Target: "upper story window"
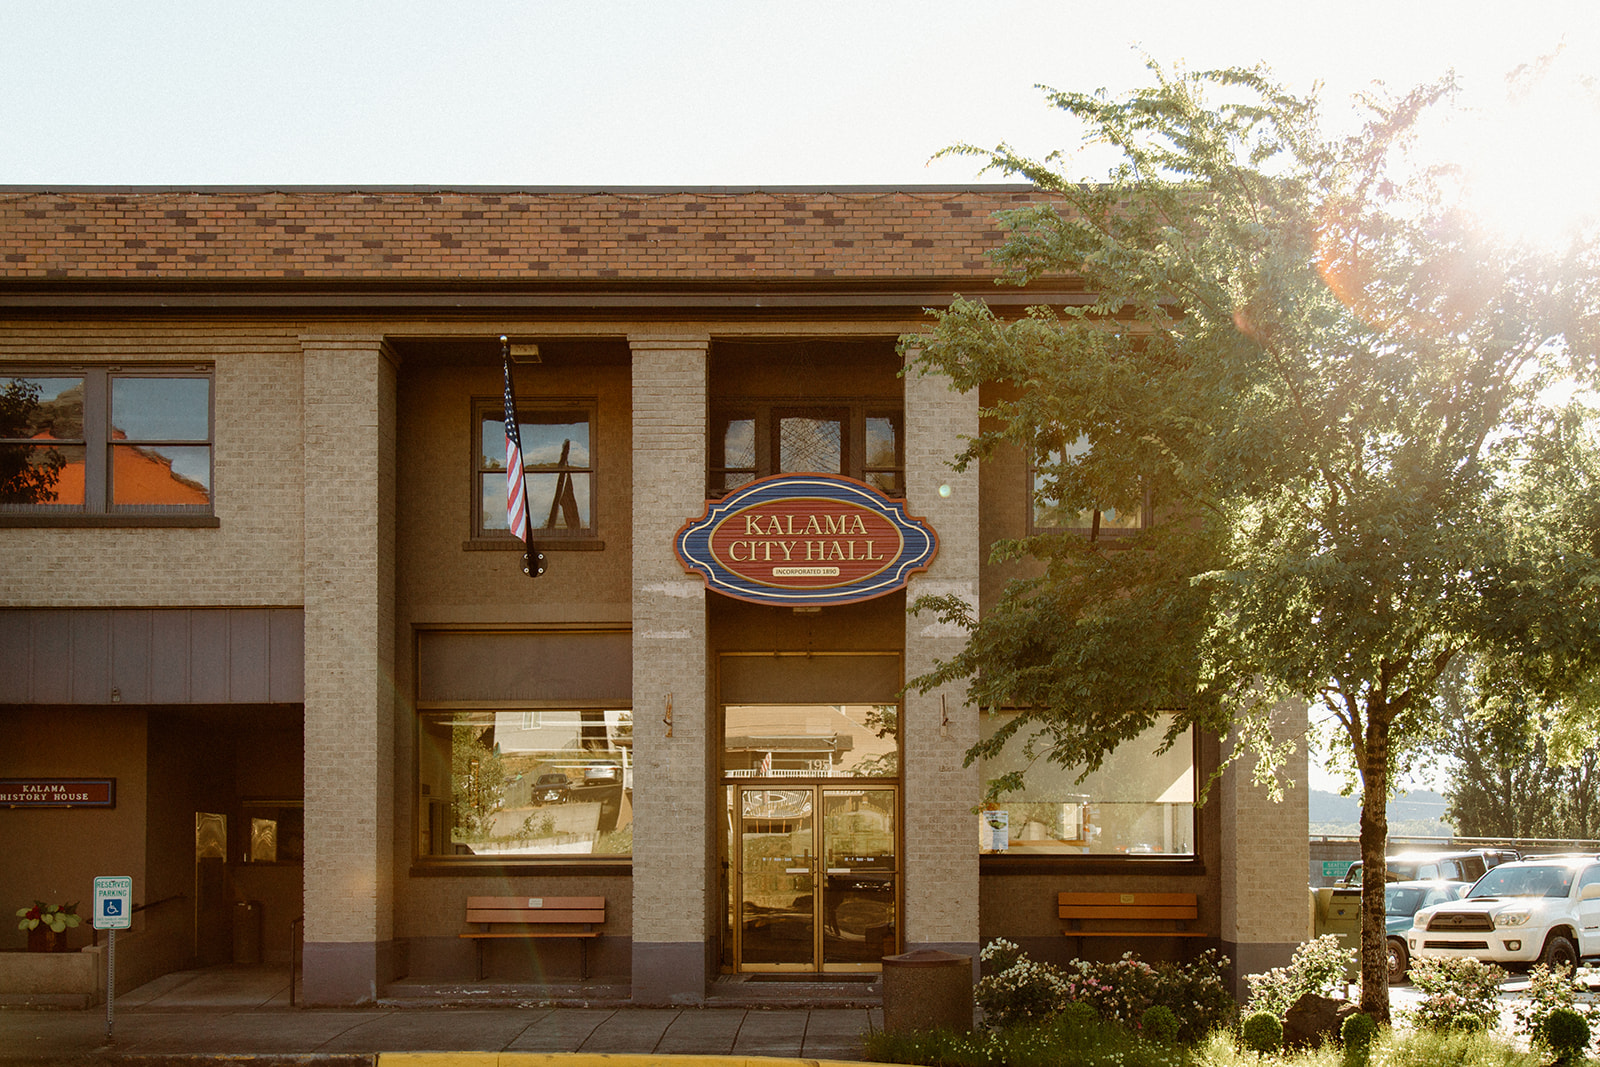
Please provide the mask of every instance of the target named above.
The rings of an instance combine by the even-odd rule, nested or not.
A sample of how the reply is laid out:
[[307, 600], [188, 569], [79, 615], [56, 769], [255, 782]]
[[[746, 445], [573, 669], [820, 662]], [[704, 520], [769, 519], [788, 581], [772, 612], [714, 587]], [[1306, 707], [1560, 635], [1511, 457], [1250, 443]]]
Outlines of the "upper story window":
[[[591, 537], [595, 532], [592, 506], [595, 472], [592, 448], [594, 411], [591, 405], [566, 403], [543, 407], [520, 401], [517, 409], [530, 520], [536, 538]], [[505, 432], [503, 404], [499, 399], [476, 404], [477, 443], [475, 449], [475, 536], [510, 536], [506, 511]]]
[[764, 402], [749, 402], [713, 409], [707, 495], [715, 499], [755, 479], [775, 474], [811, 472], [845, 475], [864, 481], [890, 497], [904, 496], [902, 414], [878, 403], [850, 402], [811, 406]]
[[1064, 464], [1088, 451], [1090, 446], [1087, 437], [1081, 437], [1064, 447], [1048, 449], [1030, 464], [1030, 527], [1032, 533], [1070, 532], [1083, 534], [1093, 540], [1130, 536], [1151, 524], [1151, 509], [1148, 493], [1140, 488], [1129, 493], [1129, 499], [1118, 506], [1109, 502], [1098, 508], [1080, 508], [1062, 504], [1055, 480]]
[[89, 366], [0, 376], [0, 514], [42, 516], [210, 516], [212, 509], [213, 418], [211, 375], [190, 370], [132, 369]]

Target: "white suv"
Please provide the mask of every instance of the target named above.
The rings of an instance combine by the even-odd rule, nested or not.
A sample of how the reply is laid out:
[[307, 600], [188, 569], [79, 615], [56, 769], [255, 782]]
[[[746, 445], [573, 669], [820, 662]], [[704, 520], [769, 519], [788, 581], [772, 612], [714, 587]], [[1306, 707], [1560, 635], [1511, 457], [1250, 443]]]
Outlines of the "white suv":
[[1413, 958], [1474, 956], [1522, 971], [1537, 961], [1555, 968], [1571, 968], [1582, 956], [1600, 955], [1600, 859], [1592, 855], [1512, 862], [1496, 866], [1477, 881], [1462, 899], [1418, 910], [1406, 939]]

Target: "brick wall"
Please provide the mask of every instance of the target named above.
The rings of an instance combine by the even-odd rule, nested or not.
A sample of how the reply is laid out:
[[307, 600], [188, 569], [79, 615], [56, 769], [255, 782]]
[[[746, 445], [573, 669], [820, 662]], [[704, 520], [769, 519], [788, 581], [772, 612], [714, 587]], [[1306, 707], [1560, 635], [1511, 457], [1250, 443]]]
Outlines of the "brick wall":
[[[976, 823], [971, 811], [980, 796], [977, 767], [962, 767], [965, 751], [978, 740], [977, 711], [964, 705], [964, 685], [956, 684], [925, 695], [907, 691], [904, 708], [905, 909], [903, 938], [907, 948], [932, 947], [976, 952], [978, 934], [978, 857]], [[939, 554], [929, 572], [912, 580], [907, 590], [908, 603], [925, 594], [957, 594], [975, 606], [978, 594], [978, 465], [958, 474], [948, 466], [965, 437], [977, 432], [978, 408], [977, 393], [953, 393], [946, 378], [912, 372], [907, 375], [905, 389], [907, 499], [913, 512], [927, 519], [940, 534]], [[905, 673], [908, 680], [933, 668], [936, 660], [953, 656], [965, 643], [965, 632], [923, 615], [907, 617], [905, 633]]]
[[[715, 858], [711, 801], [715, 770], [713, 717], [706, 684], [706, 595], [700, 578], [685, 574], [673, 551], [674, 533], [684, 518], [702, 511], [707, 432], [705, 410], [708, 338], [635, 337], [633, 377], [633, 692], [636, 784], [634, 818], [633, 881], [634, 997], [648, 1004], [702, 996], [713, 917], [723, 905], [715, 896]], [[673, 702], [670, 735], [665, 720], [668, 694]]]

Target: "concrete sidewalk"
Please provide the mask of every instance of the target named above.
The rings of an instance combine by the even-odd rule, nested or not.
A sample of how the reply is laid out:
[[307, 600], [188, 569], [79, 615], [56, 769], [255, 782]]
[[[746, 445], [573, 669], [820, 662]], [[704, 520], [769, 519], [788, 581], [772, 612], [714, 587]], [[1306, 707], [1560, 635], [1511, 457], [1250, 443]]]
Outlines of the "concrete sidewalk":
[[[814, 1006], [778, 987], [760, 990], [764, 1002], [677, 1008], [639, 1008], [598, 996], [586, 1007], [565, 998], [558, 1004], [519, 1003], [490, 989], [455, 988], [429, 997], [416, 989], [402, 1002], [351, 1009], [294, 1008], [288, 1005], [286, 974], [220, 968], [169, 976], [117, 998], [108, 1043], [106, 1005], [80, 1010], [0, 1010], [0, 1062], [192, 1062], [221, 1057], [258, 1057], [372, 1064], [375, 1054], [419, 1053], [474, 1054], [469, 1057], [427, 1057], [427, 1062], [489, 1063], [500, 1054], [560, 1054], [565, 1063], [603, 1056], [610, 1067], [619, 1067], [617, 1056], [766, 1057], [785, 1059], [860, 1061], [864, 1034], [883, 1025], [880, 1007]], [[421, 1063], [388, 1064], [384, 1067], [426, 1067]], [[494, 1003], [471, 1003], [474, 992]]]

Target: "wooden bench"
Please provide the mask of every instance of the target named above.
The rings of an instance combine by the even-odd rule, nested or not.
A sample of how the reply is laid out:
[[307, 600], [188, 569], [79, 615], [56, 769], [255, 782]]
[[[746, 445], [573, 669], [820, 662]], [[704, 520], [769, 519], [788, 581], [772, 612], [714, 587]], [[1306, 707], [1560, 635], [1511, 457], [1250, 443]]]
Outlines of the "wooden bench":
[[588, 942], [599, 937], [602, 932], [595, 928], [605, 922], [605, 897], [468, 897], [466, 906], [465, 922], [479, 924], [479, 930], [460, 934], [460, 938], [476, 940], [477, 946], [477, 975], [480, 980], [484, 978], [483, 941], [491, 939], [574, 939], [580, 943], [580, 979], [588, 979], [587, 950]]
[[1058, 915], [1070, 925], [1062, 932], [1068, 937], [1203, 937], [1205, 933], [1188, 929], [1189, 923], [1198, 917], [1197, 894], [1191, 893], [1061, 892], [1058, 898]]

